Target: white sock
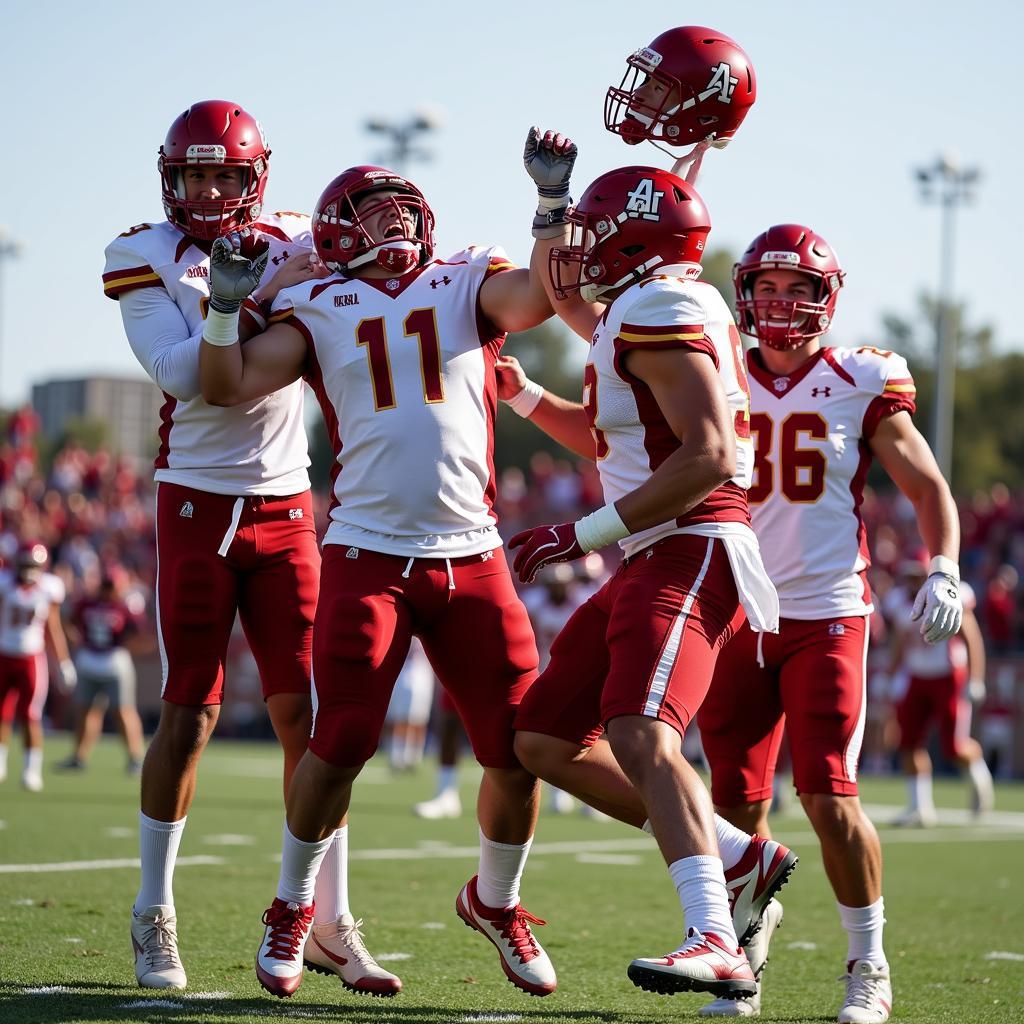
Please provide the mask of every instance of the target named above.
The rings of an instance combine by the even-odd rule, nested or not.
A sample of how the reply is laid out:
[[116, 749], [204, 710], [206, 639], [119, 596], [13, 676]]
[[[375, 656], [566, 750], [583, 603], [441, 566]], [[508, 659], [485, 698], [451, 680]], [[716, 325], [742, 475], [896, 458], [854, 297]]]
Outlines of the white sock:
[[837, 903], [841, 922], [848, 935], [848, 961], [866, 960], [876, 967], [883, 967], [887, 963], [883, 948], [884, 902], [881, 896], [876, 902], [866, 907], [848, 907]]
[[5, 776], [6, 774], [8, 758], [8, 745], [0, 742], [0, 776]]
[[26, 773], [37, 774], [41, 773], [43, 762], [43, 747], [36, 747], [34, 748], [26, 748], [24, 754], [24, 770]]
[[450, 791], [457, 791], [457, 766], [453, 765], [441, 765], [439, 769], [437, 795], [442, 795]]
[[933, 798], [932, 774], [916, 774], [908, 778], [908, 788], [910, 799], [910, 809], [919, 811], [924, 815], [935, 815], [935, 810]]
[[994, 796], [992, 775], [984, 758], [980, 757], [968, 764], [968, 777], [978, 805], [984, 808], [991, 806]]
[[173, 822], [166, 822], [151, 818], [139, 811], [139, 824], [141, 869], [141, 885], [135, 901], [135, 910], [140, 913], [153, 906], [174, 906], [172, 883], [175, 864], [187, 817]]
[[737, 948], [738, 944], [728, 904], [728, 893], [721, 859], [714, 856], [698, 855], [680, 859], [669, 865], [669, 872], [675, 885], [683, 911], [687, 929], [694, 928], [703, 934], [714, 933], [730, 948]]
[[314, 924], [320, 924], [333, 922], [343, 915], [350, 913], [348, 890], [348, 825], [343, 825], [335, 831], [332, 842], [321, 863], [315, 879], [314, 890], [315, 903]]
[[277, 897], [285, 902], [308, 906], [314, 902], [315, 881], [320, 865], [334, 841], [334, 834], [316, 842], [304, 842], [294, 837], [285, 822], [283, 833], [282, 857]]
[[715, 821], [716, 837], [720, 855], [725, 872], [732, 869], [742, 858], [750, 846], [751, 839], [749, 835], [715, 813]]
[[480, 829], [480, 854], [477, 881], [477, 893], [480, 900], [488, 908], [505, 909], [518, 904], [521, 878], [532, 842], [532, 837], [524, 844], [520, 845], [499, 843], [489, 840]]

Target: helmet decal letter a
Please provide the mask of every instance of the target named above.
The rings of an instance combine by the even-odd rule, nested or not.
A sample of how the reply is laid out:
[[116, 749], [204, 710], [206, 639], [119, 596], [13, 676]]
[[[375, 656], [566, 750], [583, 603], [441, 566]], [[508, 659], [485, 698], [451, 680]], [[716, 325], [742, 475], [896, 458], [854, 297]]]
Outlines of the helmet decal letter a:
[[653, 221], [660, 220], [659, 210], [660, 202], [666, 193], [654, 190], [654, 182], [652, 178], [643, 178], [632, 191], [628, 192], [625, 211], [629, 217]]
[[707, 86], [700, 94], [700, 101], [705, 100], [717, 92], [719, 101], [727, 104], [731, 102], [733, 92], [738, 83], [739, 79], [731, 74], [731, 68], [728, 63], [722, 62], [712, 68], [712, 77]]

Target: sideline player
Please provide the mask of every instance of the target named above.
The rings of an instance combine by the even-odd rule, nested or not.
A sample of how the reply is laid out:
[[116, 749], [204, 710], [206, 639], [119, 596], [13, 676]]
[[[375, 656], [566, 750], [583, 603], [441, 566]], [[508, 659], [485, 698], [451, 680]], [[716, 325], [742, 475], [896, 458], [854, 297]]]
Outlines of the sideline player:
[[973, 590], [964, 582], [960, 589], [964, 610], [960, 633], [932, 644], [925, 642], [912, 616], [911, 596], [920, 589], [927, 575], [927, 560], [914, 559], [901, 567], [908, 592], [899, 587], [891, 592], [885, 603], [893, 634], [890, 653], [892, 674], [905, 673], [908, 677], [906, 690], [894, 709], [900, 733], [899, 748], [908, 788], [908, 807], [894, 820], [896, 825], [929, 827], [937, 821], [932, 789], [932, 764], [925, 742], [932, 721], [937, 722], [943, 754], [966, 771], [970, 789], [970, 808], [976, 816], [991, 810], [994, 805], [993, 781], [979, 744], [971, 736], [972, 703], [985, 699], [985, 649], [981, 630], [974, 612], [975, 600]]
[[[547, 995], [557, 987], [553, 966], [529, 928], [538, 921], [519, 903], [519, 888], [536, 821], [539, 786], [512, 751], [514, 710], [536, 675], [537, 651], [526, 611], [515, 593], [491, 507], [496, 485], [492, 455], [496, 395], [495, 362], [507, 332], [529, 329], [552, 315], [543, 283], [535, 272], [514, 269], [501, 248], [469, 248], [444, 261], [434, 258], [433, 213], [415, 184], [388, 169], [365, 166], [348, 169], [328, 185], [317, 204], [313, 225], [317, 253], [333, 276], [280, 293], [267, 332], [240, 347], [232, 313], [224, 313], [219, 288], [235, 307], [259, 278], [259, 260], [251, 262], [218, 243], [213, 270], [214, 301], [206, 325], [201, 362], [206, 399], [232, 407], [306, 377], [319, 397], [337, 457], [314, 640], [315, 721], [309, 746], [290, 789], [278, 896], [265, 916], [267, 928], [257, 958], [257, 978], [274, 995], [291, 995], [301, 981], [302, 945], [311, 913], [309, 885], [332, 821], [348, 807], [353, 782], [376, 747], [389, 698], [414, 633], [459, 710], [483, 773], [478, 808], [481, 850], [479, 872], [459, 892], [457, 914], [494, 943], [509, 981], [530, 994]], [[568, 205], [568, 179], [540, 194], [545, 213]], [[534, 158], [543, 164], [551, 150], [540, 148]]]
[[[308, 217], [263, 212], [270, 152], [258, 121], [235, 103], [211, 99], [193, 105], [174, 121], [160, 150], [159, 165], [166, 222], [138, 224], [108, 245], [104, 290], [118, 302], [129, 343], [139, 362], [164, 393], [157, 460], [157, 629], [162, 665], [161, 719], [146, 756], [142, 773], [140, 827], [142, 879], [131, 917], [138, 983], [151, 988], [184, 987], [187, 979], [179, 957], [172, 884], [175, 861], [194, 791], [199, 758], [214, 730], [223, 697], [225, 651], [237, 611], [260, 672], [269, 717], [283, 749], [285, 789], [305, 748], [311, 723], [310, 660], [320, 561], [314, 527], [301, 384], [296, 382], [231, 410], [204, 403], [199, 389], [199, 350], [209, 295], [210, 251], [213, 240], [228, 232], [251, 227], [267, 240], [270, 270], [258, 299], [268, 304], [282, 286], [313, 277]], [[327, 949], [322, 962], [354, 991], [395, 994], [400, 981], [374, 964], [365, 949], [347, 902], [347, 823], [332, 822], [333, 843], [317, 881], [317, 945]], [[253, 301], [247, 313], [250, 329], [263, 326], [261, 308]]]
[[45, 571], [49, 556], [44, 544], [35, 543], [22, 546], [15, 555], [13, 570], [0, 569], [0, 782], [6, 778], [8, 751], [13, 723], [18, 720], [23, 727], [24, 759], [21, 781], [23, 787], [32, 792], [42, 791], [43, 732], [42, 715], [48, 691], [47, 643], [59, 665], [62, 683], [67, 690], [73, 690], [77, 681], [60, 618], [60, 607], [65, 598], [65, 585], [59, 577]]
[[[550, 250], [551, 285], [557, 301], [576, 301], [572, 326], [593, 341], [580, 406], [526, 384], [508, 398], [510, 406], [571, 450], [597, 460], [607, 505], [578, 522], [535, 528], [513, 537], [516, 572], [527, 582], [545, 565], [574, 559], [618, 540], [626, 557], [616, 574], [574, 614], [552, 647], [550, 664], [526, 697], [516, 718], [520, 758], [544, 779], [635, 825], [647, 816], [679, 894], [688, 930], [682, 946], [665, 957], [633, 960], [628, 973], [638, 986], [662, 993], [693, 989], [735, 999], [755, 991], [754, 976], [738, 943], [719, 846], [753, 854], [751, 874], [761, 882], [762, 907], [796, 862], [791, 853], [773, 842], [766, 864], [750, 838], [724, 824], [718, 836], [707, 790], [681, 753], [681, 737], [708, 690], [716, 657], [746, 612], [759, 629], [776, 629], [777, 601], [750, 530], [745, 491], [753, 461], [748, 433], [746, 384], [736, 332], [719, 293], [696, 281], [710, 223], [701, 197], [677, 175], [647, 167], [627, 167], [599, 176], [568, 215], [572, 243]], [[760, 909], [739, 928], [745, 938], [760, 919]], [[603, 728], [608, 732], [610, 755], [595, 742]]]
[[119, 591], [118, 577], [105, 572], [92, 592], [76, 604], [70, 620], [77, 640], [75, 659], [78, 682], [75, 693], [76, 710], [75, 743], [73, 753], [56, 767], [65, 770], [84, 770], [103, 727], [104, 711], [109, 707], [115, 717], [128, 754], [127, 772], [136, 775], [141, 769], [143, 754], [143, 729], [136, 707], [136, 678], [135, 667], [129, 647], [138, 633], [142, 599], [136, 609], [131, 608]]
[[879, 838], [858, 799], [857, 771], [865, 717], [865, 666], [872, 601], [865, 576], [869, 558], [860, 508], [868, 465], [874, 456], [913, 505], [922, 537], [933, 556], [912, 610], [924, 639], [933, 644], [959, 631], [962, 615], [958, 567], [959, 529], [955, 504], [928, 446], [912, 422], [914, 385], [903, 357], [870, 347], [843, 349], [823, 345], [845, 275], [826, 240], [804, 226], [787, 224], [772, 226], [752, 241], [733, 271], [741, 330], [759, 341], [747, 357], [751, 386], [751, 431], [755, 441], [754, 477], [749, 493], [753, 524], [782, 605], [780, 635], [765, 638], [743, 628], [723, 653], [700, 722], [717, 812], [741, 827], [767, 836], [773, 772], [784, 725], [789, 731], [795, 789], [820, 842], [824, 864], [848, 939], [845, 998], [838, 1021], [862, 1024], [887, 1020], [893, 1006], [889, 969], [883, 946], [882, 856]]

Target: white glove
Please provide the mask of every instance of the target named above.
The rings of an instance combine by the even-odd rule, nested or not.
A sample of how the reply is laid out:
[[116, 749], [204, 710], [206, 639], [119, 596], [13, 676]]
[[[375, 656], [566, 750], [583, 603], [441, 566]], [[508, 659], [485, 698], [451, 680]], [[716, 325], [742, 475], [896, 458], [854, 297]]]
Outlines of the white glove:
[[269, 256], [269, 246], [265, 241], [249, 233], [232, 232], [228, 235], [214, 240], [211, 251], [210, 266], [210, 308], [218, 312], [229, 314], [237, 312], [243, 302], [258, 286], [267, 264]]
[[572, 201], [569, 193], [571, 173], [577, 156], [577, 146], [571, 139], [549, 130], [542, 135], [538, 127], [534, 126], [528, 132], [524, 149], [524, 167], [537, 187], [538, 195], [538, 206], [533, 225], [533, 237], [542, 238], [561, 235], [565, 211]]
[[967, 685], [967, 694], [968, 698], [973, 704], [978, 705], [982, 704], [985, 700], [987, 695], [987, 690], [985, 680], [979, 677], [975, 677], [970, 679]]
[[61, 661], [59, 667], [62, 685], [66, 692], [71, 692], [76, 688], [78, 680], [75, 666], [72, 660], [69, 658]]
[[963, 607], [959, 592], [959, 581], [944, 573], [935, 572], [928, 577], [916, 596], [911, 615], [913, 621], [921, 620], [920, 632], [926, 642], [934, 644], [956, 634], [960, 629], [963, 617]]

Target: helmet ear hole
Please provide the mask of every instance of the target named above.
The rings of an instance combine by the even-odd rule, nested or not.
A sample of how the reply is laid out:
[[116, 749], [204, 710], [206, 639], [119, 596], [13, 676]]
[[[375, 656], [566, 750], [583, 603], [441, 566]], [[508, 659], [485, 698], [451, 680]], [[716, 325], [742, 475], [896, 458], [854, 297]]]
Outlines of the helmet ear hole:
[[622, 255], [628, 258], [632, 258], [645, 250], [645, 245], [635, 244], [633, 245], [629, 245], [624, 247], [619, 250]]

